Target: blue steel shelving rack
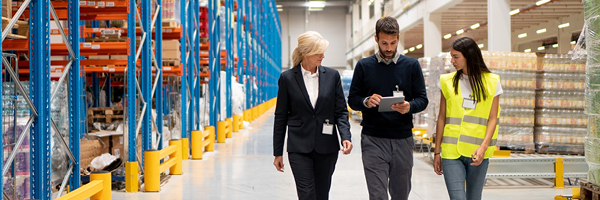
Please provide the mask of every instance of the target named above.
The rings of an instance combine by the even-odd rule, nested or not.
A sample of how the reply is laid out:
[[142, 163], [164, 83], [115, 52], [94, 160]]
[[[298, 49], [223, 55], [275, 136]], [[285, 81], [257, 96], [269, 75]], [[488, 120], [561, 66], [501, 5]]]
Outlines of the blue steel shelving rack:
[[209, 48], [209, 68], [210, 72], [209, 89], [209, 97], [206, 98], [208, 103], [210, 100], [210, 110], [209, 125], [212, 126], [217, 127], [217, 123], [220, 119], [220, 101], [221, 97], [220, 92], [220, 71], [221, 71], [220, 54], [220, 0], [209, 0], [208, 7], [209, 19], [208, 23], [210, 47]]

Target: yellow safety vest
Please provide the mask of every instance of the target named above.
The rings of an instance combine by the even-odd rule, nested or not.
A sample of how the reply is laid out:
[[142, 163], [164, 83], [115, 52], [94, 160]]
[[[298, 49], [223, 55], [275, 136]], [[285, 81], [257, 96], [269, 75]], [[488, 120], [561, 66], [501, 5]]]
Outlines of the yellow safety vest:
[[[482, 81], [485, 86], [487, 96], [486, 100], [477, 102], [475, 109], [468, 109], [463, 107], [463, 98], [460, 87], [458, 89], [458, 94], [454, 94], [453, 79], [456, 72], [441, 75], [440, 80], [442, 92], [446, 100], [446, 122], [443, 135], [441, 148], [441, 157], [447, 159], [456, 159], [461, 156], [470, 157], [475, 150], [480, 146], [484, 139], [486, 134], [487, 124], [497, 86], [500, 79], [498, 75], [484, 72]], [[498, 131], [498, 124], [496, 124], [496, 128], [493, 135], [492, 140], [488, 146], [484, 158], [488, 158], [492, 156], [496, 148], [496, 144]], [[500, 106], [498, 106], [498, 119], [500, 116]]]

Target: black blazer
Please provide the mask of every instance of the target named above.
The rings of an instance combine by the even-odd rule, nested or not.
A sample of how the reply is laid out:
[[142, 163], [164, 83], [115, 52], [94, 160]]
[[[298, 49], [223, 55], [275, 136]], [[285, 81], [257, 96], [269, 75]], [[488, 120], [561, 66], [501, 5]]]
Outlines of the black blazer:
[[[318, 66], [319, 80], [319, 91], [317, 101], [314, 108], [312, 107], [302, 75], [301, 66], [297, 66], [281, 74], [278, 83], [279, 89], [278, 91], [273, 134], [273, 144], [274, 156], [281, 156], [283, 152], [284, 140], [287, 126], [288, 137], [287, 144], [287, 151], [298, 153], [309, 153], [314, 150], [318, 153], [324, 154], [339, 151], [338, 131], [342, 140], [351, 140], [350, 126], [348, 120], [348, 115], [347, 106], [342, 88], [340, 75], [338, 71], [327, 67]], [[328, 119], [330, 124], [336, 124], [332, 135], [322, 134], [322, 129], [326, 119]]]

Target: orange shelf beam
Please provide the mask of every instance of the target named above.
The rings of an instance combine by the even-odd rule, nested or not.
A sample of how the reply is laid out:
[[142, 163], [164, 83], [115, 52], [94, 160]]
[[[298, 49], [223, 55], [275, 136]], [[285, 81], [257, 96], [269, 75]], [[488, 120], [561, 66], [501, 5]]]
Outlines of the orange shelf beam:
[[[129, 42], [99, 42], [97, 43], [82, 43], [80, 46], [80, 53], [82, 56], [97, 55], [127, 55], [129, 52]], [[28, 51], [29, 43], [27, 39], [8, 39], [3, 42], [3, 50], [8, 51]], [[66, 45], [63, 43], [53, 43], [50, 48], [53, 56], [64, 56], [68, 55], [68, 51]]]

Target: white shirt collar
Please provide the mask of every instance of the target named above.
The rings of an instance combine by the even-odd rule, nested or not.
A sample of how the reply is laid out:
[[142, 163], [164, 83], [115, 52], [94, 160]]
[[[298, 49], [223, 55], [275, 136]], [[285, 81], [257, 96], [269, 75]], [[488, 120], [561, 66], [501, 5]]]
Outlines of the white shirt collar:
[[391, 64], [393, 62], [395, 64], [396, 64], [401, 54], [400, 55], [400, 51], [396, 51], [396, 53], [393, 59], [391, 59], [386, 62], [384, 58], [380, 56], [382, 55], [380, 53], [379, 51], [375, 53], [378, 61], [378, 63], [382, 63], [382, 62], [386, 64], [387, 65]]
[[301, 70], [303, 76], [314, 76], [318, 77], [319, 75], [319, 68], [317, 65], [317, 70], [316, 70], [317, 72], [313, 74], [312, 73], [312, 72], [305, 70], [302, 66], [302, 65], [300, 66]]

